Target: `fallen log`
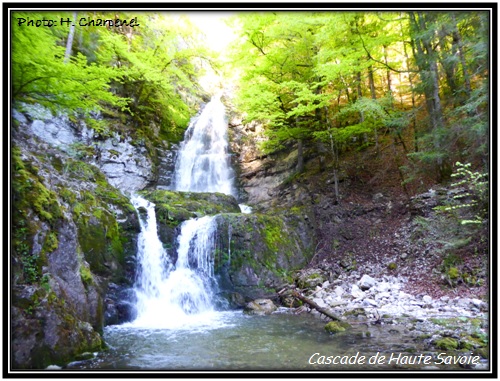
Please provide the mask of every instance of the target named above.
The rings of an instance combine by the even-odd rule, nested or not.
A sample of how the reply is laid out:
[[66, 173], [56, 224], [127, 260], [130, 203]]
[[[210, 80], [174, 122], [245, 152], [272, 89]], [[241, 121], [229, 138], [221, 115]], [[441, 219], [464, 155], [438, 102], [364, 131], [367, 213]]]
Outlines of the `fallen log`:
[[338, 316], [327, 310], [321, 307], [317, 304], [311, 300], [308, 299], [302, 295], [298, 292], [294, 290], [292, 293], [292, 295], [310, 306], [315, 309], [322, 314], [334, 320], [339, 321], [344, 321], [343, 317]]

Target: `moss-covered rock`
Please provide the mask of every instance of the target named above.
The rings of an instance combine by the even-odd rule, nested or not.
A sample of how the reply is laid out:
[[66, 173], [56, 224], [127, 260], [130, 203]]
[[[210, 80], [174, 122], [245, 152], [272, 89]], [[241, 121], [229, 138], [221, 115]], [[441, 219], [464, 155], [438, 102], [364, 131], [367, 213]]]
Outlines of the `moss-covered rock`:
[[175, 227], [187, 219], [199, 217], [207, 215], [213, 215], [221, 213], [239, 213], [240, 209], [236, 200], [233, 196], [217, 193], [185, 192], [162, 190], [147, 190], [139, 192], [143, 197], [155, 204], [155, 209], [158, 220], [167, 226]]
[[315, 238], [314, 227], [307, 222], [307, 215], [301, 212], [297, 214], [279, 211], [272, 211], [266, 214], [241, 214], [225, 213], [218, 216], [218, 239], [219, 247], [215, 256], [215, 268], [221, 279], [221, 287], [235, 290], [249, 298], [259, 298], [274, 292], [282, 285], [291, 281], [291, 274], [306, 264], [313, 255]]
[[13, 227], [12, 274], [11, 283], [14, 290], [12, 300], [14, 314], [12, 335], [13, 363], [16, 368], [43, 368], [50, 364], [62, 365], [75, 359], [80, 353], [98, 350], [103, 347], [102, 333], [107, 289], [110, 282], [130, 283], [134, 280], [131, 256], [135, 254], [135, 237], [139, 229], [135, 210], [126, 197], [108, 183], [102, 173], [94, 166], [69, 156], [57, 149], [38, 145], [33, 140], [20, 140], [12, 151], [13, 199]]
[[449, 337], [445, 337], [436, 341], [435, 346], [440, 349], [451, 351], [451, 350], [455, 350], [459, 347], [459, 343], [458, 341], [454, 339]]
[[350, 328], [350, 326], [348, 323], [344, 322], [334, 321], [330, 321], [332, 322], [327, 323], [324, 328], [328, 332], [332, 334], [343, 332]]

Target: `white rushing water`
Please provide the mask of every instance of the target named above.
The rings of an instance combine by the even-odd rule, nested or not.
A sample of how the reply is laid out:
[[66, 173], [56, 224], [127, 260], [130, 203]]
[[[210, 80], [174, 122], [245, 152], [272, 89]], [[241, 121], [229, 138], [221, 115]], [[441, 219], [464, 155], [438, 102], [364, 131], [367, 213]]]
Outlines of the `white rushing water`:
[[193, 119], [186, 131], [184, 140], [181, 144], [176, 163], [173, 190], [200, 192], [218, 192], [230, 195], [235, 195], [234, 180], [234, 172], [231, 166], [231, 157], [229, 150], [227, 131], [228, 126], [225, 116], [225, 108], [220, 99], [220, 95], [215, 95], [204, 108], [200, 115]]
[[[141, 218], [141, 231], [138, 242], [138, 272], [135, 286], [138, 317], [130, 325], [146, 328], [175, 328], [207, 326], [219, 326], [221, 315], [216, 313], [213, 307], [217, 285], [214, 275], [214, 265], [217, 225], [213, 216], [207, 216], [182, 222], [177, 240], [177, 259], [172, 263], [157, 234], [154, 205], [141, 197], [135, 196], [131, 200], [136, 209], [143, 208], [147, 211], [147, 219]], [[186, 132], [185, 137], [178, 154], [174, 176], [174, 189], [180, 191], [205, 192], [218, 192], [235, 196], [234, 177], [228, 150], [227, 125], [225, 117], [225, 110], [219, 96], [214, 96], [199, 116], [193, 119]], [[246, 213], [252, 212], [250, 207], [244, 205], [240, 208]]]
[[201, 324], [206, 325], [213, 324], [217, 317], [213, 310], [214, 289], [216, 285], [214, 275], [213, 251], [215, 250], [215, 241], [216, 225], [213, 217], [209, 216], [185, 221], [181, 226], [181, 232], [178, 238], [177, 262], [173, 265], [157, 234], [155, 210], [153, 204], [138, 196], [134, 196], [131, 200], [136, 209], [143, 208], [148, 212], [146, 218], [141, 218], [141, 232], [138, 238], [138, 267], [135, 288], [137, 299], [137, 308], [138, 316], [130, 325], [145, 328], [187, 328]]

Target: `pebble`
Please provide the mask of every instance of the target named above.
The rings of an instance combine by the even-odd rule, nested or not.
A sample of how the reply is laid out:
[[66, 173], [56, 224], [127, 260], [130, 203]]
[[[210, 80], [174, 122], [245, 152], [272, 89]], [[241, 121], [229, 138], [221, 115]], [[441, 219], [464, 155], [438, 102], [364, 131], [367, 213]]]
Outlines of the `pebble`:
[[376, 280], [370, 276], [366, 274], [364, 274], [361, 278], [358, 283], [358, 285], [361, 290], [367, 290], [371, 288], [376, 285]]
[[354, 283], [351, 287], [351, 295], [355, 298], [363, 298], [366, 294], [355, 284]]
[[340, 297], [344, 294], [345, 290], [341, 286], [337, 286], [334, 290], [334, 293], [339, 297]]

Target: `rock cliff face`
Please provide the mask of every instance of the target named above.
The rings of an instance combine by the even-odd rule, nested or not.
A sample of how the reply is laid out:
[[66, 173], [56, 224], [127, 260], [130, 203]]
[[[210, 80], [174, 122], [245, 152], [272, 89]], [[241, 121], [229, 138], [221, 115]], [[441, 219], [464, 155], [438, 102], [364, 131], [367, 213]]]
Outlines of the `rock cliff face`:
[[173, 155], [163, 154], [163, 147], [152, 148], [145, 139], [135, 139], [119, 133], [120, 123], [116, 121], [104, 120], [99, 115], [95, 116], [96, 123], [107, 125], [114, 124], [113, 132], [100, 133], [95, 129], [90, 128], [82, 121], [76, 118], [65, 115], [52, 116], [47, 110], [35, 105], [25, 105], [25, 112], [21, 113], [14, 109], [13, 117], [21, 130], [42, 142], [47, 144], [71, 156], [76, 156], [98, 167], [105, 176], [110, 184], [124, 192], [131, 192], [145, 188], [149, 184], [157, 180], [158, 176], [157, 166], [162, 163], [164, 167], [170, 165], [169, 158]]
[[234, 116], [229, 123], [229, 130], [231, 139], [231, 148], [234, 154], [234, 166], [239, 169], [239, 177], [241, 193], [241, 197], [249, 204], [262, 210], [272, 206], [280, 206], [282, 203], [278, 198], [280, 187], [284, 182], [294, 174], [297, 161], [297, 150], [290, 153], [283, 153], [272, 156], [261, 156], [257, 146], [262, 139], [262, 126], [255, 122], [244, 125], [238, 117]]
[[[131, 312], [108, 292], [110, 288], [126, 289], [132, 282], [134, 270], [135, 241], [139, 226], [135, 210], [124, 195], [111, 184], [113, 178], [109, 177], [94, 164], [107, 162], [96, 157], [96, 147], [106, 150], [107, 145], [95, 140], [88, 128], [77, 125], [65, 117], [52, 118], [36, 108], [25, 114], [14, 111], [14, 127], [12, 131], [12, 249], [11, 262], [13, 367], [18, 368], [41, 368], [51, 364], [61, 365], [78, 357], [81, 353], [101, 349], [104, 345], [100, 333], [108, 320], [123, 321]], [[138, 163], [133, 172], [122, 171], [122, 181], [130, 175], [132, 179], [124, 189], [132, 190], [145, 184], [153, 175], [146, 170], [148, 159], [143, 156], [136, 162], [133, 156], [123, 161]], [[118, 156], [123, 156], [130, 147], [121, 142], [118, 147], [123, 150]], [[115, 176], [115, 185], [120, 183]]]

